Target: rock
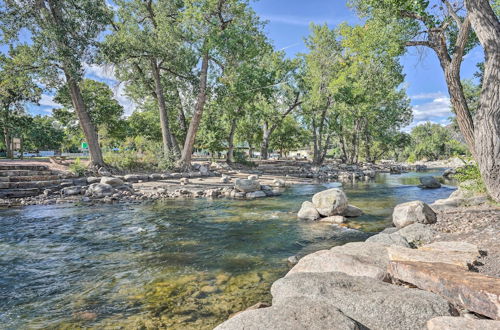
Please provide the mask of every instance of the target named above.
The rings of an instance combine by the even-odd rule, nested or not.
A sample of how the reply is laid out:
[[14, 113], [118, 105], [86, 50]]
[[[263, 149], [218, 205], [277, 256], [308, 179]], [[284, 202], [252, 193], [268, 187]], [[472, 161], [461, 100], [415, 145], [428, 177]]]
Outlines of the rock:
[[246, 193], [246, 196], [244, 196], [248, 199], [253, 199], [258, 198], [267, 197], [266, 193], [263, 191], [254, 191], [256, 192], [252, 192]]
[[438, 317], [432, 319], [427, 322], [427, 330], [455, 330], [459, 329], [466, 330], [496, 330], [500, 329], [500, 321], [491, 320], [483, 319], [470, 319], [463, 317], [449, 317], [444, 316]]
[[207, 176], [209, 175], [209, 171], [208, 167], [204, 166], [206, 165], [201, 165], [198, 170], [200, 172], [201, 176]]
[[421, 182], [421, 187], [426, 188], [434, 189], [436, 188], [440, 188], [441, 186], [441, 185], [434, 177], [430, 176], [423, 176], [419, 178], [420, 184]]
[[113, 194], [114, 190], [112, 186], [108, 184], [99, 183], [95, 183], [90, 185], [87, 191], [89, 194], [94, 196], [95, 197], [101, 198], [106, 196], [110, 196]]
[[72, 180], [73, 184], [73, 185], [78, 186], [83, 186], [87, 185], [87, 178], [77, 178]]
[[305, 256], [290, 270], [286, 276], [296, 273], [310, 273], [333, 272], [341, 272], [353, 276], [364, 276], [384, 281], [389, 280], [387, 270], [374, 263], [372, 259], [367, 257], [344, 254], [329, 250], [322, 250]]
[[280, 179], [274, 179], [273, 182], [273, 186], [282, 188], [286, 186], [286, 182], [284, 180]]
[[308, 201], [304, 201], [297, 215], [299, 219], [304, 220], [308, 220], [312, 221], [316, 220], [321, 217], [320, 216], [320, 215], [312, 203]]
[[363, 175], [370, 178], [375, 178], [376, 174], [377, 173], [373, 170], [365, 170], [364, 172], [363, 170]]
[[356, 277], [337, 272], [327, 273], [295, 273], [278, 280], [272, 285], [271, 292], [273, 296], [273, 305], [283, 305], [294, 298], [304, 301], [310, 300], [314, 301], [316, 306], [321, 306], [330, 304], [337, 308], [347, 316], [370, 329], [398, 330], [405, 329], [422, 329], [429, 319], [439, 316], [450, 316], [450, 305], [444, 298], [432, 293], [416, 289], [412, 289], [394, 285], [366, 277]]
[[293, 266], [297, 264], [299, 261], [298, 257], [296, 256], [291, 256], [287, 258], [288, 263]]
[[496, 320], [500, 320], [500, 278], [489, 277], [478, 273], [465, 271], [460, 267], [448, 264], [415, 262], [391, 261], [388, 268], [390, 273], [393, 277], [416, 286], [421, 289], [433, 292], [445, 297], [449, 300], [469, 310]]
[[409, 248], [411, 247], [407, 240], [403, 237], [397, 233], [388, 234], [386, 233], [380, 233], [370, 237], [365, 241], [367, 242], [371, 242], [378, 243], [389, 246], [395, 245]]
[[339, 215], [343, 213], [347, 208], [348, 204], [346, 195], [343, 191], [339, 189], [333, 188], [315, 194], [312, 199], [312, 203], [320, 214], [324, 216]]
[[392, 216], [393, 224], [398, 228], [402, 228], [414, 223], [431, 224], [435, 223], [437, 220], [436, 213], [425, 203], [421, 201], [413, 201], [397, 205], [394, 209]]
[[463, 199], [453, 198], [450, 198], [446, 199], [441, 199], [437, 200], [429, 206], [434, 210], [443, 210], [453, 208], [455, 208], [461, 205], [464, 201]]
[[179, 180], [179, 181], [181, 185], [185, 185], [190, 183], [190, 182], [189, 178], [184, 177]]
[[111, 176], [111, 174], [106, 168], [103, 167], [99, 168], [98, 173], [98, 174], [102, 176], [107, 177]]
[[386, 228], [382, 231], [379, 233], [391, 234], [397, 232], [399, 229], [395, 227], [390, 227]]
[[235, 189], [241, 192], [245, 193], [259, 191], [261, 187], [259, 182], [255, 180], [242, 179], [239, 179], [235, 180]]
[[226, 183], [226, 184], [230, 182], [231, 178], [229, 176], [223, 175], [220, 180], [220, 183]]
[[146, 175], [130, 174], [124, 176], [124, 180], [128, 182], [132, 182], [135, 183], [141, 181], [146, 181], [150, 178]]
[[474, 264], [479, 256], [478, 253], [444, 250], [427, 250], [406, 248], [397, 246], [389, 246], [387, 250], [390, 261], [399, 261], [420, 262], [449, 264], [458, 266], [465, 270], [468, 270], [470, 265]]
[[344, 254], [366, 258], [370, 260], [370, 264], [374, 265], [382, 269], [386, 270], [389, 260], [387, 252], [387, 246], [379, 243], [367, 242], [353, 242], [342, 245], [334, 247], [330, 249], [331, 251]]
[[[158, 173], [152, 173], [154, 174], [150, 174], [149, 177], [150, 180], [155, 181], [162, 180], [164, 178], [164, 174]], [[126, 179], [126, 176], [125, 177]]]
[[338, 215], [337, 216], [333, 216], [322, 218], [318, 221], [322, 222], [336, 224], [341, 224], [347, 222], [347, 220], [344, 216]]
[[358, 323], [346, 316], [331, 304], [318, 304], [311, 300], [299, 299], [293, 298], [279, 305], [274, 305], [268, 308], [263, 308], [241, 312], [236, 315], [215, 328], [215, 330], [280, 330], [284, 329], [289, 330], [301, 330], [305, 329], [326, 330], [336, 329], [340, 330], [357, 329], [363, 329]]
[[72, 187], [67, 187], [62, 189], [61, 192], [63, 195], [68, 196], [72, 196], [81, 194], [82, 190], [82, 188], [78, 186], [74, 186]]
[[102, 177], [100, 181], [101, 184], [107, 184], [113, 186], [119, 186], [124, 184], [124, 183], [121, 179], [114, 177]]
[[246, 178], [249, 180], [253, 180], [254, 181], [259, 179], [259, 176], [257, 175], [250, 175]]
[[479, 256], [480, 252], [477, 246], [466, 242], [456, 241], [439, 241], [441, 242], [436, 242], [419, 247], [419, 250], [436, 251], [447, 251], [456, 252], [469, 253], [473, 255]]
[[364, 212], [359, 208], [355, 206], [349, 204], [342, 214], [343, 216], [348, 217], [358, 217], [364, 214]]
[[420, 223], [416, 223], [405, 227], [397, 231], [398, 234], [402, 236], [412, 245], [418, 246], [429, 243], [434, 240], [434, 238], [437, 234], [437, 232], [428, 226]]
[[454, 175], [455, 173], [456, 175], [456, 169], [446, 169], [443, 174], [442, 176], [445, 178], [449, 178], [449, 177]]

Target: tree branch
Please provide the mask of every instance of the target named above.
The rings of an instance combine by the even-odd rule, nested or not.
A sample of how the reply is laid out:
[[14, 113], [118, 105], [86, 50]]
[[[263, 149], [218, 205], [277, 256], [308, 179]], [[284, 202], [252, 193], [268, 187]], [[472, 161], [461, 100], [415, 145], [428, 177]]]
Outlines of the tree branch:
[[453, 8], [448, 0], [443, 0], [441, 1], [445, 4], [450, 15], [456, 22], [459, 28], [460, 28], [463, 23], [462, 19], [459, 17]]
[[410, 41], [406, 42], [406, 46], [425, 46], [431, 48], [432, 48], [432, 46], [431, 42], [427, 41], [420, 40], [416, 41]]

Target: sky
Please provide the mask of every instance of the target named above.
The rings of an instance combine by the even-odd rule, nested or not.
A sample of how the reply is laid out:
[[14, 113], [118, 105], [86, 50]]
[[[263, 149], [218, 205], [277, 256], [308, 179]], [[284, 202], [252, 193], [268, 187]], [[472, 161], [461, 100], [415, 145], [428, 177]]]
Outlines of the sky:
[[[268, 22], [264, 30], [277, 49], [284, 50], [291, 57], [307, 51], [303, 40], [309, 33], [309, 25], [312, 21], [317, 24], [327, 23], [331, 27], [344, 22], [351, 24], [362, 23], [352, 9], [347, 6], [347, 0], [260, 0], [252, 3], [252, 7], [260, 17]], [[414, 120], [412, 124], [404, 129], [407, 131], [419, 124], [429, 121], [445, 125], [449, 123], [450, 111], [450, 101], [442, 70], [436, 56], [432, 51], [419, 48], [410, 48], [401, 61], [404, 67], [405, 78], [405, 86], [413, 108]], [[108, 83], [115, 93], [115, 98], [124, 106], [126, 114], [130, 114], [134, 108], [134, 104], [124, 96], [124, 86], [114, 79], [112, 69], [95, 66], [89, 66], [86, 72], [87, 77]], [[481, 48], [477, 47], [467, 55], [462, 66], [462, 78], [472, 78], [476, 68], [476, 63], [482, 60], [483, 56]], [[51, 109], [58, 106], [52, 100], [52, 96], [47, 94], [42, 97], [39, 106], [29, 106], [30, 112], [37, 114], [50, 114]]]

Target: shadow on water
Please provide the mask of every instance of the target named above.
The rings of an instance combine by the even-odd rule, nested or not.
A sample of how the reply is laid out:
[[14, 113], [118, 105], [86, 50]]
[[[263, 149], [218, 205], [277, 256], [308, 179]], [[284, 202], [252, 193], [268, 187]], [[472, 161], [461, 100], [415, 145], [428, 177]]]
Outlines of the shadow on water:
[[[449, 186], [433, 190], [424, 190], [415, 186], [421, 173], [409, 173], [401, 175], [380, 174], [374, 181], [342, 184], [351, 202], [367, 213], [349, 224], [359, 230], [336, 227], [327, 224], [298, 221], [296, 215], [301, 203], [319, 191], [340, 185], [336, 183], [293, 186], [280, 197], [249, 201], [213, 200], [189, 200], [165, 201], [147, 205], [113, 205], [88, 207], [62, 206], [36, 206], [0, 211], [0, 322], [4, 328], [72, 328], [84, 327], [167, 328], [190, 329], [211, 328], [232, 314], [258, 302], [270, 300], [269, 290], [271, 283], [288, 271], [286, 258], [292, 255], [302, 255], [348, 242], [364, 240], [371, 232], [378, 231], [389, 225], [392, 208], [398, 203], [418, 199], [428, 202], [447, 197], [454, 188]], [[437, 176], [441, 172], [425, 173]]]

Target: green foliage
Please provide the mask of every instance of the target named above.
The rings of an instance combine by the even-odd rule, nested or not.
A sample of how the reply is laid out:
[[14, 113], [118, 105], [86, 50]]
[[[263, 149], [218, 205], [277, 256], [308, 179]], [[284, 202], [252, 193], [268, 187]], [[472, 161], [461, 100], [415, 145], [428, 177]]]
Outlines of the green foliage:
[[475, 164], [473, 165], [467, 165], [463, 167], [458, 168], [457, 173], [453, 176], [459, 183], [460, 188], [469, 191], [476, 193], [487, 193], [486, 187], [482, 178], [479, 167]]
[[73, 163], [69, 165], [69, 170], [74, 174], [78, 176], [83, 176], [85, 173], [87, 168], [82, 163], [79, 157]]
[[255, 167], [258, 165], [248, 159], [247, 154], [244, 152], [239, 150], [235, 150], [234, 153], [234, 161], [235, 163], [250, 167]]

